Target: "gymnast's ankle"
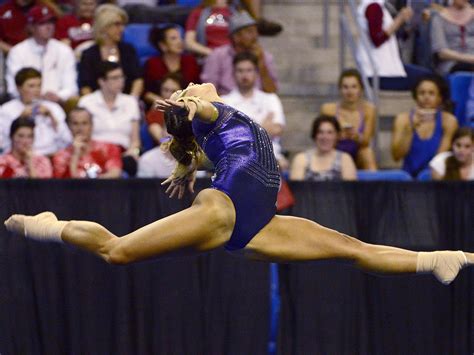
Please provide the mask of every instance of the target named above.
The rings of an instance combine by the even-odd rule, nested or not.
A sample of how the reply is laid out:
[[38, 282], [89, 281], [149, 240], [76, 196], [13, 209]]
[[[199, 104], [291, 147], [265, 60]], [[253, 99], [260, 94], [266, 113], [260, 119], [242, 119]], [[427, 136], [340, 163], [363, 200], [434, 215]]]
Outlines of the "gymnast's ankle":
[[461, 251], [435, 251], [433, 252], [419, 252], [417, 258], [417, 273], [431, 273], [442, 283], [446, 285], [450, 284], [454, 280], [461, 269], [469, 265], [466, 255]]

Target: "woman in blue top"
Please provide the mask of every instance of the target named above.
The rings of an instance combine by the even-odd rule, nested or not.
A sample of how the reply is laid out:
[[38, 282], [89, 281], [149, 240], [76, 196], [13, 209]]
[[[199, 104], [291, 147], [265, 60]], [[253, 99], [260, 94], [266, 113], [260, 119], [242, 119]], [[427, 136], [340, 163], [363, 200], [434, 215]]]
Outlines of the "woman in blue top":
[[400, 113], [395, 119], [392, 136], [392, 152], [393, 158], [397, 161], [404, 158], [403, 169], [415, 177], [420, 172], [428, 167], [430, 161], [437, 154], [449, 150], [452, 137], [458, 126], [456, 118], [450, 113], [444, 110], [445, 103], [449, 98], [448, 88], [445, 82], [439, 77], [434, 76], [422, 78], [412, 90], [412, 96], [416, 103], [416, 107], [409, 112]]
[[171, 196], [183, 196], [186, 186], [192, 189], [196, 167], [206, 156], [215, 166], [215, 174], [211, 188], [205, 189], [197, 195], [191, 207], [150, 224], [119, 238], [97, 223], [85, 221], [58, 221], [53, 213], [45, 212], [35, 216], [13, 215], [5, 223], [8, 230], [39, 240], [52, 240], [65, 242], [92, 252], [110, 263], [123, 264], [154, 258], [191, 254], [215, 249], [223, 246], [232, 253], [254, 259], [272, 261], [305, 261], [331, 258], [349, 260], [356, 266], [367, 271], [383, 273], [432, 273], [444, 284], [451, 283], [462, 268], [474, 264], [474, 254], [457, 251], [415, 252], [392, 247], [368, 244], [305, 219], [287, 216], [275, 216], [275, 205], [279, 182], [278, 168], [273, 154], [271, 141], [263, 129], [242, 113], [224, 104], [212, 84], [190, 85], [184, 90], [176, 92], [169, 100], [157, 101], [157, 108], [165, 111], [168, 130], [173, 136], [169, 149], [179, 163], [173, 173], [163, 184], [169, 184], [167, 191]]

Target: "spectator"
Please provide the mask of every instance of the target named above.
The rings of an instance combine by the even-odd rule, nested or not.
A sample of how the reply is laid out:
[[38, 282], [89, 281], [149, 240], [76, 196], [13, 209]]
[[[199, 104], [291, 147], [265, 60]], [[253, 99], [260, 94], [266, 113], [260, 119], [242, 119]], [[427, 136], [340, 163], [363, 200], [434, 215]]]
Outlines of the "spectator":
[[[164, 138], [166, 131], [164, 120], [164, 113], [160, 111], [156, 110], [152, 107], [148, 112], [146, 116], [146, 120], [148, 127], [148, 131], [156, 145], [159, 145], [162, 138]], [[159, 87], [159, 96], [165, 99], [169, 99], [174, 92], [183, 88], [179, 76], [175, 74], [168, 74], [163, 78]]]
[[233, 6], [229, 4], [227, 0], [204, 0], [201, 5], [193, 10], [190, 14], [186, 22], [186, 27], [185, 40], [187, 49], [201, 56], [208, 56], [217, 47], [230, 43], [229, 32], [229, 18], [238, 11]]
[[443, 152], [435, 156], [430, 163], [432, 178], [436, 180], [474, 180], [474, 131], [469, 127], [462, 127], [456, 131], [453, 137], [452, 150], [448, 152]]
[[94, 35], [96, 44], [84, 51], [82, 54], [79, 66], [79, 83], [82, 96], [98, 89], [98, 81], [101, 62], [105, 61], [118, 63], [123, 68], [125, 76], [125, 81], [124, 92], [138, 98], [140, 97], [143, 91], [143, 80], [138, 58], [135, 50], [133, 46], [127, 43], [121, 42], [124, 27], [128, 19], [127, 14], [120, 8], [111, 4], [105, 4], [98, 7], [95, 12], [94, 19]]
[[258, 76], [258, 59], [253, 53], [247, 52], [243, 52], [236, 54], [233, 60], [234, 76], [237, 87], [228, 94], [221, 97], [229, 105], [243, 112], [264, 128], [268, 133], [272, 140], [274, 153], [282, 170], [287, 170], [289, 166], [287, 160], [283, 155], [280, 143], [280, 138], [286, 123], [281, 102], [277, 95], [273, 93], [265, 93], [256, 87]]
[[261, 14], [262, 2], [261, 0], [240, 0], [240, 1], [244, 7], [255, 20], [257, 21], [258, 31], [261, 36], [274, 36], [280, 33], [284, 28], [278, 23], [263, 18]]
[[360, 73], [355, 69], [349, 69], [342, 72], [338, 80], [338, 84], [340, 95], [340, 101], [323, 104], [320, 110], [320, 115], [335, 116], [342, 128], [339, 141], [336, 147], [339, 150], [350, 154], [359, 169], [371, 170], [373, 171], [377, 169], [374, 153], [370, 146], [371, 141], [374, 135], [375, 128], [376, 110], [375, 106], [363, 98], [363, 85]]
[[44, 6], [35, 6], [28, 12], [28, 20], [31, 37], [14, 46], [9, 53], [6, 64], [7, 68], [6, 77], [8, 92], [14, 97], [18, 96], [14, 79], [17, 72], [21, 69], [27, 67], [32, 67], [40, 71], [42, 75], [42, 85], [41, 92], [44, 99], [58, 103], [77, 95], [77, 76], [73, 51], [68, 46], [53, 38], [56, 18], [50, 7]]
[[235, 81], [233, 75], [233, 70], [232, 61], [236, 53], [251, 51], [258, 59], [259, 78], [257, 86], [265, 92], [273, 93], [277, 91], [277, 84], [276, 73], [273, 60], [273, 56], [263, 49], [258, 41], [258, 35], [256, 21], [246, 12], [241, 12], [236, 14], [231, 18], [229, 30], [231, 38], [231, 43], [220, 47], [216, 49], [206, 58], [201, 76], [201, 82], [209, 82], [215, 85], [219, 94], [226, 94], [236, 87]]
[[134, 176], [136, 172], [136, 164], [140, 151], [139, 123], [140, 117], [140, 113], [138, 103], [136, 98], [130, 95], [122, 93], [125, 81], [124, 74], [119, 64], [114, 62], [102, 62], [98, 81], [99, 89], [92, 93], [84, 96], [79, 101], [78, 106], [85, 108], [92, 114], [93, 120], [93, 131], [92, 135], [93, 139], [117, 145], [121, 148], [124, 169], [130, 176]]
[[0, 146], [6, 152], [10, 147], [10, 143], [7, 138], [10, 125], [17, 117], [28, 118], [33, 118], [35, 125], [35, 140], [33, 146], [35, 153], [50, 156], [60, 149], [66, 147], [71, 141], [71, 137], [65, 122], [65, 114], [61, 106], [53, 102], [41, 98], [42, 76], [40, 72], [33, 68], [24, 68], [19, 70], [15, 76], [15, 81], [19, 95], [19, 99], [14, 99], [4, 104], [0, 110]]
[[10, 0], [0, 5], [0, 49], [6, 53], [15, 45], [28, 38], [27, 25], [27, 14], [31, 7], [35, 5], [35, 0]]
[[143, 154], [140, 158], [138, 164], [138, 169], [137, 176], [141, 178], [167, 178], [171, 175], [173, 171], [176, 166], [176, 161], [169, 151], [168, 144], [163, 144], [158, 146]]
[[412, 90], [412, 95], [415, 101], [416, 107], [409, 112], [400, 113], [396, 117], [394, 124], [392, 138], [392, 152], [393, 158], [397, 161], [404, 158], [403, 169], [415, 177], [418, 173], [427, 168], [430, 161], [436, 154], [447, 151], [450, 147], [452, 137], [458, 126], [456, 118], [450, 113], [445, 110], [446, 102], [449, 98], [449, 89], [443, 79], [435, 76], [422, 78]]
[[292, 162], [290, 173], [290, 180], [305, 180], [314, 181], [337, 180], [356, 180], [356, 168], [352, 159], [349, 154], [336, 150], [336, 145], [340, 131], [340, 126], [335, 117], [321, 115], [314, 120], [310, 137], [315, 141], [315, 148], [300, 153], [296, 155]]
[[359, 46], [357, 55], [364, 73], [367, 77], [373, 77], [374, 71], [369, 58], [372, 57], [375, 65], [377, 74], [380, 78], [380, 88], [384, 90], [409, 90], [416, 82], [420, 77], [431, 73], [428, 69], [415, 65], [402, 63], [396, 37], [396, 32], [401, 26], [409, 21], [413, 15], [413, 10], [409, 7], [402, 8], [397, 16], [393, 18], [385, 6], [385, 0], [362, 0], [358, 9], [358, 20], [363, 30], [369, 39], [369, 53], [361, 46]]
[[436, 56], [438, 62], [437, 68], [440, 73], [444, 75], [458, 71], [474, 71], [474, 10], [467, 0], [453, 0], [451, 5], [443, 9], [433, 17], [431, 28], [431, 39], [432, 51]]
[[178, 28], [174, 25], [167, 25], [153, 28], [150, 33], [150, 43], [158, 49], [161, 55], [149, 58], [145, 65], [145, 92], [144, 99], [148, 104], [152, 104], [155, 100], [159, 98], [159, 87], [164, 77], [171, 72], [181, 76], [183, 85], [186, 86], [191, 82], [198, 83], [199, 79], [200, 69], [195, 58], [192, 55], [183, 53], [183, 42]]
[[73, 137], [73, 143], [66, 148], [56, 153], [53, 158], [54, 178], [117, 178], [121, 176], [122, 170], [122, 165], [120, 148], [113, 144], [92, 140], [93, 123], [91, 114], [85, 109], [77, 107], [68, 113], [67, 123]]
[[35, 154], [32, 149], [34, 138], [34, 129], [35, 125], [33, 120], [23, 117], [19, 117], [12, 122], [9, 135], [12, 147], [11, 152], [0, 156], [0, 178], [48, 178], [52, 177], [52, 168], [49, 159], [43, 156]]
[[76, 0], [76, 6], [75, 13], [64, 16], [58, 20], [56, 28], [56, 38], [74, 49], [79, 48], [76, 52], [76, 57], [80, 58], [79, 52], [80, 53], [89, 46], [93, 44], [93, 28], [92, 30], [94, 12], [97, 6], [97, 0]]

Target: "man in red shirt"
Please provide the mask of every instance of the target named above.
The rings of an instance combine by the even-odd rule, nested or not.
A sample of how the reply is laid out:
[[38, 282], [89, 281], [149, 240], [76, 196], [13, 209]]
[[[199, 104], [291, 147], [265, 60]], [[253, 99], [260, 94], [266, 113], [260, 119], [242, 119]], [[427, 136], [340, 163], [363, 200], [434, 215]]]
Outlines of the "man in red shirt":
[[87, 41], [93, 41], [93, 22], [94, 12], [97, 6], [97, 0], [78, 0], [77, 2], [76, 13], [65, 16], [59, 19], [56, 25], [56, 32], [55, 37], [65, 43], [69, 45], [74, 49], [79, 45]]
[[117, 178], [121, 176], [122, 168], [121, 152], [119, 147], [113, 144], [102, 142], [92, 140], [92, 116], [85, 108], [74, 108], [68, 115], [67, 122], [74, 139], [73, 144], [66, 148], [56, 153], [53, 158], [54, 178]]
[[28, 37], [27, 26], [27, 13], [36, 4], [36, 0], [11, 0], [0, 6], [0, 49], [5, 53], [9, 51], [11, 47], [26, 39]]

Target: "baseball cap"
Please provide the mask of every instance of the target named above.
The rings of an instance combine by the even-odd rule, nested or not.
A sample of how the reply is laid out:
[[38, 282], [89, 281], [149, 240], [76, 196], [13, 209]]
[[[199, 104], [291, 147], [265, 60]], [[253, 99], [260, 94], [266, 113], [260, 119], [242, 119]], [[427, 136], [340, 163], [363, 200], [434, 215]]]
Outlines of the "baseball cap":
[[39, 24], [51, 21], [55, 21], [56, 17], [52, 10], [47, 6], [43, 5], [39, 5], [32, 7], [29, 11], [27, 17], [29, 25], [30, 24]]
[[231, 16], [229, 26], [229, 30], [230, 34], [232, 34], [241, 29], [247, 27], [255, 25], [257, 25], [257, 23], [250, 15], [247, 11], [241, 11], [235, 13]]

